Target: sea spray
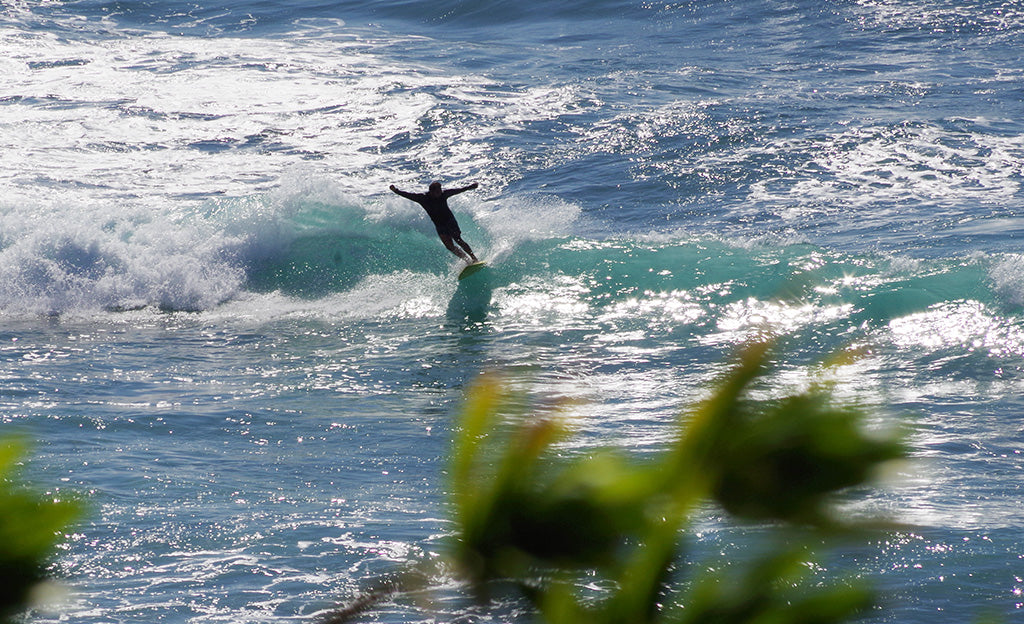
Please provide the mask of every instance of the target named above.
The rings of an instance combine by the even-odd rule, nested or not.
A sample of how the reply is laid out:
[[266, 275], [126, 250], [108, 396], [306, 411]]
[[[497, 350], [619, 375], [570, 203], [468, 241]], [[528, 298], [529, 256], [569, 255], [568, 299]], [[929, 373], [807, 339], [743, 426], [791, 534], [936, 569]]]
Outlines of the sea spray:
[[5, 233], [3, 246], [0, 250], [0, 310], [7, 314], [58, 314], [73, 311], [129, 309], [150, 306], [176, 310], [202, 310], [222, 303], [238, 293], [244, 282], [244, 271], [223, 254], [225, 247], [235, 243], [221, 232], [212, 232], [201, 223], [181, 223], [135, 208], [96, 206], [60, 207], [73, 212], [70, 219], [61, 211], [23, 205], [5, 210], [0, 217]]
[[1024, 306], [1024, 256], [1017, 254], [1009, 254], [1004, 257], [995, 261], [989, 272], [996, 291], [1007, 303], [1016, 307]]

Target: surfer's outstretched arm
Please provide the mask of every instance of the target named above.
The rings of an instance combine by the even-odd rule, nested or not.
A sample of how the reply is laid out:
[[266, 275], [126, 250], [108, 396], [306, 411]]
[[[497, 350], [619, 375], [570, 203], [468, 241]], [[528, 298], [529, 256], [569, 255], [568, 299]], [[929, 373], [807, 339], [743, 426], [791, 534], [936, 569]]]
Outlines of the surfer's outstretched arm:
[[444, 195], [446, 198], [466, 191], [471, 190], [478, 188], [479, 184], [475, 182], [467, 186], [458, 188], [444, 190]]
[[399, 189], [394, 185], [390, 185], [389, 189], [393, 192], [405, 198], [415, 201], [416, 197], [413, 197], [414, 194], [403, 191]]

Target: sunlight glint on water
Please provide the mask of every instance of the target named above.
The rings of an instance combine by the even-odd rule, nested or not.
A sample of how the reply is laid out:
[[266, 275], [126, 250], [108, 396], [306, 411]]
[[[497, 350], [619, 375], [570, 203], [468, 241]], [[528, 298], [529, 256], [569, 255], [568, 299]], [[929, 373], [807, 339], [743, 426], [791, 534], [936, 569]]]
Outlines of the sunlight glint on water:
[[[79, 0], [5, 5], [0, 25], [0, 336], [0, 424], [37, 441], [29, 474], [48, 491], [84, 493], [92, 509], [55, 564], [74, 592], [67, 605], [29, 621], [121, 622], [302, 621], [413, 556], [438, 556], [451, 529], [443, 503], [449, 424], [467, 385], [484, 371], [500, 370], [544, 410], [561, 409], [579, 435], [560, 450], [572, 454], [611, 444], [643, 456], [663, 448], [681, 411], [703, 397], [739, 343], [774, 332], [790, 351], [777, 364], [775, 394], [830, 376], [842, 399], [877, 407], [872, 427], [906, 426], [914, 457], [874, 491], [853, 493], [843, 506], [852, 514], [881, 514], [906, 524], [814, 571], [821, 580], [852, 575], [877, 581], [884, 601], [871, 622], [964, 622], [991, 611], [1013, 618], [1021, 608], [1020, 520], [1024, 319], [1020, 57], [1024, 12], [1001, 0], [811, 3], [577, 1], [512, 7], [506, 3], [204, 2], [118, 3]], [[436, 178], [449, 187], [477, 180], [481, 188], [451, 200], [465, 237], [491, 266], [474, 281], [457, 281], [457, 266], [418, 207], [386, 191], [389, 184], [417, 190]], [[487, 612], [474, 607], [452, 579], [440, 577], [436, 615], [413, 603], [387, 604], [368, 621], [527, 621], [520, 605], [506, 600]], [[691, 536], [694, 556], [727, 559], [755, 543], [758, 533], [711, 510]], [[838, 352], [858, 354], [835, 371], [820, 361]]]

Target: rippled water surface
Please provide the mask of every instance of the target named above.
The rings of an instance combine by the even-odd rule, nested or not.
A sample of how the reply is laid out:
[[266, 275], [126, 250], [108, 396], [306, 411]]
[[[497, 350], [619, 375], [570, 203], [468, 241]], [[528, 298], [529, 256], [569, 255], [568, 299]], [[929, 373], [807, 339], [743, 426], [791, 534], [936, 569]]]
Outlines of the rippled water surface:
[[[574, 1], [550, 6], [503, 2], [99, 2], [6, 3], [0, 22], [0, 424], [36, 441], [28, 473], [44, 490], [84, 494], [91, 510], [61, 551], [55, 569], [72, 590], [66, 606], [30, 617], [31, 622], [164, 622], [305, 620], [408, 558], [437, 555], [451, 530], [444, 504], [444, 466], [452, 420], [468, 383], [495, 368], [545, 403], [567, 399], [578, 434], [565, 454], [613, 444], [640, 455], [663, 448], [679, 410], [701, 397], [736, 347], [769, 326], [787, 335], [788, 359], [779, 363], [777, 393], [804, 385], [824, 354], [853, 345], [865, 355], [837, 371], [840, 393], [874, 408], [873, 426], [906, 425], [914, 460], [846, 504], [850, 514], [883, 514], [907, 525], [832, 556], [815, 575], [870, 578], [883, 592], [870, 622], [964, 622], [991, 611], [1014, 617], [1024, 602], [1020, 505], [1024, 331], [1022, 41], [1024, 10], [999, 1], [689, 2]], [[417, 191], [436, 178], [449, 187], [479, 181], [480, 188], [451, 199], [465, 237], [491, 267], [465, 283], [419, 207], [386, 191], [389, 184]], [[480, 611], [450, 579], [439, 578], [438, 615], [411, 603], [388, 604], [369, 618], [385, 622], [526, 620], [514, 600]], [[690, 536], [696, 553], [731, 558], [759, 536], [710, 510]]]

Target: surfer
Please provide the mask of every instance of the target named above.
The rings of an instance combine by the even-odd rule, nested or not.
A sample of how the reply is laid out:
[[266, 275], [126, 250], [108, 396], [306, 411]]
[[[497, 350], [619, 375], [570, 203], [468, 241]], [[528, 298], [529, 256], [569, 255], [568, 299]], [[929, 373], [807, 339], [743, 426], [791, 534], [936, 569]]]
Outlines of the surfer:
[[435, 181], [430, 184], [427, 193], [411, 193], [399, 190], [394, 184], [389, 187], [392, 192], [420, 204], [430, 217], [443, 244], [453, 253], [468, 263], [475, 263], [479, 261], [468, 244], [462, 238], [459, 226], [447, 202], [448, 197], [479, 187], [475, 182], [465, 187], [443, 190], [440, 182]]

